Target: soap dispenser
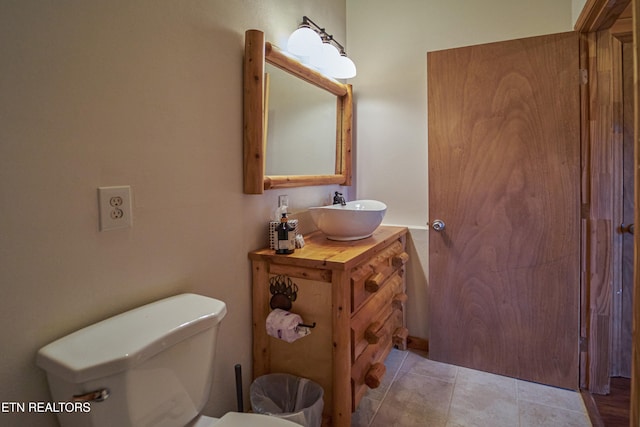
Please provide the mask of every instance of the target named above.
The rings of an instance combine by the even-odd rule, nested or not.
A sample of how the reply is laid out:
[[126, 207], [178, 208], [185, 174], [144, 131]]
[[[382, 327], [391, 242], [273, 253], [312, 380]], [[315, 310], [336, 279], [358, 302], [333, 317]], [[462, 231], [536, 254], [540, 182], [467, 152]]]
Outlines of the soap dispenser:
[[288, 203], [289, 205], [288, 195], [279, 195], [278, 198], [278, 206], [275, 211], [274, 217], [274, 221], [280, 221], [282, 216], [282, 214], [288, 214]]
[[[274, 250], [278, 249], [278, 232], [283, 214], [287, 215], [287, 224], [295, 230], [289, 234], [293, 234], [294, 241], [299, 238], [297, 237], [298, 231], [298, 219], [288, 219], [289, 211], [288, 212], [289, 204], [289, 199], [287, 195], [278, 195], [278, 206], [274, 211], [273, 216], [269, 223], [268, 231], [269, 235], [269, 247]], [[302, 247], [299, 243], [297, 247]]]

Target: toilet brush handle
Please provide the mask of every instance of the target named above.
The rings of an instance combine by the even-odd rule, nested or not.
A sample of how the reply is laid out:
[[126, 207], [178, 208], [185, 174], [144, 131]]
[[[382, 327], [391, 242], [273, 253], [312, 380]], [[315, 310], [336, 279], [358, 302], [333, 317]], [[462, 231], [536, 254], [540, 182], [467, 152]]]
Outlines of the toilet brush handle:
[[237, 404], [238, 410], [240, 413], [244, 412], [243, 403], [243, 399], [242, 378], [241, 365], [236, 363], [235, 368], [236, 391]]

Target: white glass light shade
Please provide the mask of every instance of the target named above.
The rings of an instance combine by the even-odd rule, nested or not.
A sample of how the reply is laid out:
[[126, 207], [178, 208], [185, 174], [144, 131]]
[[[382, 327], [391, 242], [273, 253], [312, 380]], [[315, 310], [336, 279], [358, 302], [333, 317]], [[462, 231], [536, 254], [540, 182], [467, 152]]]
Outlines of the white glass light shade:
[[356, 67], [352, 60], [346, 56], [341, 55], [337, 61], [336, 65], [332, 69], [332, 74], [334, 78], [343, 79], [347, 79], [352, 78], [356, 76]]
[[333, 77], [332, 72], [340, 58], [340, 54], [336, 47], [329, 43], [323, 43], [322, 48], [322, 59], [319, 65], [320, 70], [325, 74]]
[[320, 70], [324, 68], [326, 62], [325, 60], [324, 43], [321, 43], [319, 47], [315, 50], [309, 58], [308, 64], [315, 68]]
[[322, 48], [322, 41], [319, 35], [310, 28], [306, 27], [299, 28], [290, 35], [287, 44], [287, 51], [292, 54], [300, 57], [303, 61], [307, 61], [312, 57], [317, 56]]

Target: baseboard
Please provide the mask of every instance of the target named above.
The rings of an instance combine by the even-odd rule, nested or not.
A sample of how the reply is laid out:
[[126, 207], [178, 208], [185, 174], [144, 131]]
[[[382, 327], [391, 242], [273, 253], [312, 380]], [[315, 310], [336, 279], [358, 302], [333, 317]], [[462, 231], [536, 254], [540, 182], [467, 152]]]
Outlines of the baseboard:
[[408, 349], [412, 349], [417, 350], [428, 352], [429, 347], [427, 339], [412, 336], [408, 336], [407, 341], [407, 345]]
[[581, 389], [580, 392], [588, 414], [593, 427], [605, 427], [598, 409], [594, 399], [591, 393], [587, 390]]

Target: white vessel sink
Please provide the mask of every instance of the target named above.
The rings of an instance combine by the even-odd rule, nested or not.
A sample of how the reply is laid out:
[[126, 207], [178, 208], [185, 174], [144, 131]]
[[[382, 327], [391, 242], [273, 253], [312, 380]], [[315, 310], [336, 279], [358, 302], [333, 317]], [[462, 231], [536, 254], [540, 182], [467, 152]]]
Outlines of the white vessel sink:
[[380, 224], [387, 210], [387, 206], [382, 202], [374, 200], [358, 200], [348, 202], [344, 206], [339, 204], [309, 208], [312, 219], [318, 229], [322, 231], [329, 239], [342, 241], [357, 240], [369, 237]]

